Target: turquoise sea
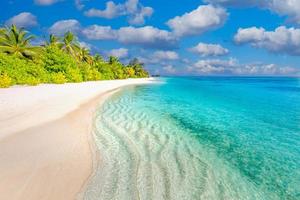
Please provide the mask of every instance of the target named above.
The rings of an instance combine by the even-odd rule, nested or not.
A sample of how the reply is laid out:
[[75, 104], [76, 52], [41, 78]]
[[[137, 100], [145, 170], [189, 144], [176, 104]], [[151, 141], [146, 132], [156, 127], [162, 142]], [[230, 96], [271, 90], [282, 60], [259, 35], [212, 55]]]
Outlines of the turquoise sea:
[[84, 195], [84, 199], [101, 199], [132, 200], [136, 199], [151, 200], [170, 199], [175, 200], [226, 199], [231, 200], [238, 199], [293, 200], [300, 199], [300, 78], [258, 77], [183, 77], [181, 78], [161, 78], [157, 79], [159, 83], [125, 88], [112, 96], [97, 111], [95, 122], [95, 131], [94, 135], [99, 153], [99, 163]]

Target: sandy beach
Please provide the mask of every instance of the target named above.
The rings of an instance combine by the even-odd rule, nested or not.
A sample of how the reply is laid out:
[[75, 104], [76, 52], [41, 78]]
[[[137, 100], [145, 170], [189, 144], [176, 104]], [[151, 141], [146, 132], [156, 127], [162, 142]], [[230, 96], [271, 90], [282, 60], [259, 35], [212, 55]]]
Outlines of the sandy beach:
[[153, 79], [130, 79], [126, 80], [101, 81], [95, 82], [75, 83], [60, 85], [42, 85], [30, 87], [14, 87], [0, 90], [0, 199], [8, 199], [12, 200], [19, 199], [40, 199], [65, 199], [75, 199], [86, 183], [93, 170], [94, 158], [93, 141], [90, 133], [92, 128], [93, 114], [96, 107], [119, 88], [131, 85], [152, 83]]

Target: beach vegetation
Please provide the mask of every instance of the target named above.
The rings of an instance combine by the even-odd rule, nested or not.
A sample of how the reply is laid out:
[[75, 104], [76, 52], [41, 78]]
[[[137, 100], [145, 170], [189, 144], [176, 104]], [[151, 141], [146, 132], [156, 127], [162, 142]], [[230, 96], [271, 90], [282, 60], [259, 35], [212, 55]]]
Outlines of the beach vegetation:
[[49, 35], [49, 40], [42, 45], [33, 45], [32, 42], [34, 36], [22, 28], [13, 26], [0, 28], [0, 87], [8, 87], [12, 85], [36, 85], [40, 83], [50, 83], [61, 84], [69, 82], [76, 82], [117, 79], [134, 78], [149, 77], [148, 73], [144, 68], [143, 64], [138, 61], [138, 59], [134, 59], [126, 65], [124, 64], [116, 57], [111, 56], [106, 60], [99, 54], [92, 55], [89, 49], [80, 46], [80, 43], [75, 35], [71, 32], [65, 33], [63, 37], [59, 37], [53, 34]]
[[61, 84], [66, 83], [67, 81], [65, 76], [64, 73], [60, 72], [56, 72], [58, 73], [52, 73], [51, 76], [51, 81], [52, 83]]
[[30, 34], [22, 28], [18, 28], [14, 25], [10, 26], [12, 27], [1, 28], [0, 35], [0, 51], [6, 53], [10, 55], [16, 55], [20, 57], [22, 57], [31, 58], [39, 53], [39, 52], [43, 49], [37, 46], [32, 46], [31, 47], [30, 42], [34, 37], [34, 36]]
[[0, 87], [2, 88], [6, 88], [10, 86], [11, 86], [12, 81], [10, 77], [9, 77], [7, 73], [2, 73], [4, 74], [0, 74]]

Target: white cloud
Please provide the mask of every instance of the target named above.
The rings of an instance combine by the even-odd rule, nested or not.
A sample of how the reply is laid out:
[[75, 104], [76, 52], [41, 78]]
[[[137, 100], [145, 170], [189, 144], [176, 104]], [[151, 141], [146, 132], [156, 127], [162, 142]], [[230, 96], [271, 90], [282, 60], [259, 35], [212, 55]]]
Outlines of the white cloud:
[[298, 0], [242, 0], [244, 1], [238, 0], [205, 0], [205, 2], [210, 3], [217, 5], [229, 6], [238, 7], [251, 7], [255, 6], [259, 8], [271, 10], [271, 11], [276, 13], [282, 16], [288, 16], [288, 21], [293, 22], [300, 24], [300, 11], [299, 13], [300, 7], [300, 1]]
[[170, 32], [163, 30], [150, 26], [147, 26], [138, 28], [132, 27], [123, 27], [118, 30], [118, 36], [117, 40], [122, 43], [125, 44], [138, 45], [143, 47], [154, 48], [165, 48], [163, 49], [174, 48], [177, 44], [177, 40]]
[[77, 20], [73, 19], [68, 19], [70, 20], [61, 20], [54, 23], [49, 29], [49, 33], [52, 33], [58, 35], [63, 35], [65, 32], [70, 31], [76, 33], [78, 33], [80, 30], [80, 24]]
[[106, 4], [106, 8], [104, 10], [94, 9], [96, 8], [89, 9], [89, 10], [85, 12], [85, 15], [89, 17], [101, 17], [109, 19], [111, 19], [119, 16], [122, 15], [123, 11], [122, 10], [122, 6], [120, 5], [118, 5], [111, 1], [109, 1]]
[[230, 58], [229, 60], [211, 59], [204, 60], [200, 60], [191, 66], [187, 68], [190, 73], [195, 73], [199, 75], [202, 74], [223, 74], [244, 75], [294, 75], [298, 73], [299, 73], [299, 69], [286, 66], [280, 66], [273, 64], [263, 64], [259, 63], [253, 64], [240, 64], [237, 59]]
[[38, 25], [37, 19], [36, 16], [35, 16], [29, 12], [23, 12], [19, 14], [14, 16], [6, 21], [6, 25], [9, 25], [14, 24], [19, 27], [25, 27], [23, 28], [33, 27], [37, 25]]
[[75, 5], [78, 10], [82, 10], [85, 6], [82, 2], [82, 0], [75, 0]]
[[202, 33], [222, 26], [225, 22], [228, 16], [228, 14], [225, 9], [221, 8], [222, 7], [217, 7], [210, 5], [203, 5], [201, 6], [189, 13], [185, 13], [185, 14], [181, 16], [177, 16], [174, 18], [168, 21], [167, 24], [174, 32], [177, 36], [185, 36], [202, 34]]
[[79, 44], [81, 48], [85, 48], [89, 50], [93, 49], [92, 48], [92, 45], [83, 41], [79, 41]]
[[294, 22], [300, 24], [300, 1], [298, 0], [273, 0], [269, 2], [268, 3], [267, 7], [271, 10], [280, 15], [284, 15], [289, 17], [288, 21]]
[[229, 50], [225, 48], [218, 44], [210, 44], [200, 43], [194, 47], [193, 47], [188, 50], [194, 53], [198, 54], [202, 56], [220, 56], [228, 54]]
[[110, 19], [115, 18], [121, 16], [128, 16], [128, 22], [133, 25], [141, 25], [145, 23], [145, 18], [147, 17], [151, 17], [153, 13], [153, 8], [149, 7], [144, 7], [141, 3], [140, 5], [139, 0], [128, 0], [123, 4], [117, 4], [112, 1], [110, 1], [106, 2], [106, 6], [105, 9], [101, 10], [100, 9], [92, 8], [85, 12], [85, 15], [89, 17], [100, 17]]
[[36, 4], [46, 6], [51, 5], [61, 0], [35, 0], [35, 2]]
[[239, 44], [248, 43], [255, 47], [260, 48], [264, 48], [271, 52], [279, 53], [283, 53], [291, 55], [300, 55], [300, 29], [290, 28], [286, 28], [285, 26], [281, 26], [272, 31], [267, 31], [263, 28], [259, 28], [255, 27], [247, 28], [244, 29], [240, 28], [234, 37], [234, 41]]
[[164, 71], [165, 72], [168, 74], [176, 74], [177, 70], [176, 69], [173, 65], [167, 65], [162, 68]]
[[222, 73], [227, 71], [228, 69], [233, 68], [238, 65], [237, 60], [235, 59], [224, 60], [214, 59], [209, 59], [207, 60], [200, 60], [193, 65], [193, 66], [188, 68], [189, 71], [194, 71], [198, 73], [210, 74], [217, 73]]
[[155, 51], [152, 56], [152, 59], [157, 60], [178, 60], [179, 58], [179, 56], [176, 52], [172, 51]]
[[92, 25], [82, 30], [82, 34], [89, 39], [98, 40], [116, 40], [123, 44], [136, 45], [144, 47], [155, 48], [170, 48], [175, 46], [177, 41], [169, 31], [161, 30], [151, 26], [139, 27], [140, 28], [130, 27], [122, 27], [119, 29], [113, 29], [109, 26], [104, 26]]
[[117, 49], [113, 49], [108, 52], [108, 56], [114, 56], [119, 58], [120, 59], [127, 58], [129, 56], [129, 52], [128, 49], [124, 48], [121, 48]]
[[123, 44], [140, 46], [145, 48], [164, 49], [168, 49], [177, 47], [177, 38], [174, 37], [172, 33], [165, 30], [161, 30], [157, 28], [150, 26], [138, 27], [138, 28], [130, 26], [128, 27], [122, 27], [119, 29], [113, 29], [109, 26], [105, 26], [93, 25], [86, 27], [82, 27], [78, 21], [74, 19], [70, 19], [68, 20], [63, 20], [55, 22], [49, 29], [49, 33], [53, 33], [58, 35], [62, 35], [67, 31], [71, 31], [79, 35], [81, 35], [91, 40], [115, 40]]
[[127, 0], [124, 5], [124, 8], [125, 6], [127, 12], [132, 13], [136, 12], [138, 9], [139, 0]]
[[151, 17], [153, 13], [153, 9], [150, 7], [144, 7], [142, 8], [141, 8], [140, 12], [138, 12], [129, 17], [129, 23], [133, 25], [140, 25], [145, 23], [145, 18], [147, 17]]
[[149, 65], [162, 66], [167, 67], [165, 66], [170, 66], [178, 61], [180, 58], [177, 52], [173, 51], [164, 51], [158, 50], [160, 51], [155, 51], [152, 53], [148, 52], [144, 52], [144, 55], [138, 58], [144, 63]]
[[94, 25], [87, 27], [82, 30], [82, 34], [87, 38], [93, 40], [110, 40], [117, 39], [117, 31], [112, 29], [110, 26], [103, 26]]

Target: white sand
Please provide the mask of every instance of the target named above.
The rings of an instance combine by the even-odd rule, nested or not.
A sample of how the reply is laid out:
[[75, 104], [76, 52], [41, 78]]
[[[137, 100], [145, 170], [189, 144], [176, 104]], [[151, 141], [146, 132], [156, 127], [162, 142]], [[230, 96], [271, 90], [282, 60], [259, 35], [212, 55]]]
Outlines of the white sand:
[[91, 82], [57, 85], [42, 85], [31, 87], [17, 87], [5, 89], [0, 89], [0, 199], [20, 199], [25, 200], [30, 199], [62, 199], [66, 200], [75, 198], [77, 194], [81, 190], [92, 171], [93, 167], [93, 152], [90, 131], [92, 123], [93, 112], [96, 106], [112, 93], [111, 91], [124, 86], [130, 85], [151, 83], [153, 79], [129, 79], [127, 80], [122, 80]]

